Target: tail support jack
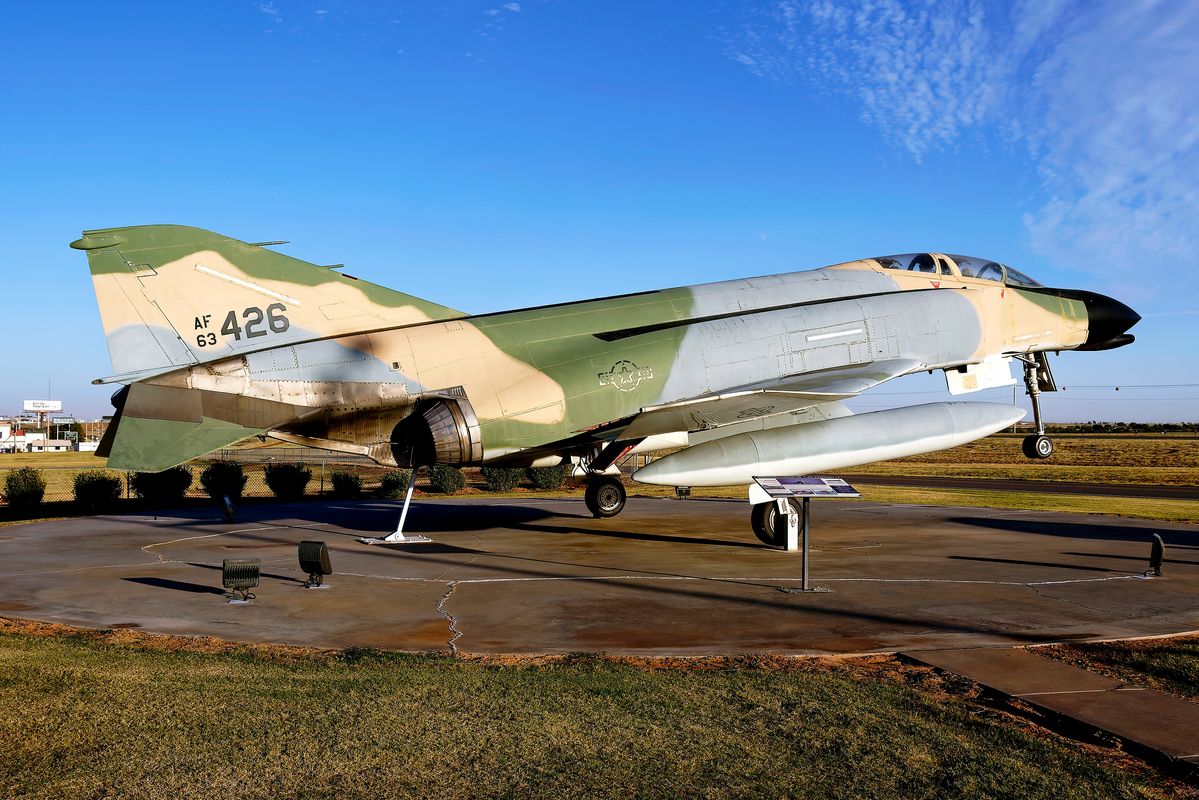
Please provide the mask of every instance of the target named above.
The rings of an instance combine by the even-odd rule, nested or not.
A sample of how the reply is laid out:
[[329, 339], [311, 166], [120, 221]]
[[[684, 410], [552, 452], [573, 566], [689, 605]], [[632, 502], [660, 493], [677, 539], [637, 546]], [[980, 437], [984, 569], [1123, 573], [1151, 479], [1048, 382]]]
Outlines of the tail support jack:
[[385, 537], [362, 537], [357, 540], [363, 544], [376, 545], [402, 545], [418, 543], [427, 543], [433, 541], [427, 537], [416, 535], [404, 535], [403, 530], [411, 502], [419, 467], [414, 467], [411, 471], [399, 520], [395, 531]]

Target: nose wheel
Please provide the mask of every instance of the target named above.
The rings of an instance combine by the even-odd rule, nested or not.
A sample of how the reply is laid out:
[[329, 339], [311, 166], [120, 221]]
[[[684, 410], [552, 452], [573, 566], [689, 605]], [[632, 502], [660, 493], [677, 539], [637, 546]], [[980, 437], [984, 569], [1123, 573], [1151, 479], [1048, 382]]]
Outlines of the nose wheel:
[[1049, 436], [1034, 434], [1024, 438], [1022, 445], [1022, 449], [1025, 456], [1031, 459], [1043, 459], [1051, 456], [1053, 452], [1053, 443]]
[[1033, 413], [1035, 432], [1022, 440], [1022, 450], [1025, 456], [1031, 459], [1045, 459], [1051, 456], [1054, 449], [1052, 441], [1046, 434], [1040, 407], [1040, 396], [1043, 391], [1056, 391], [1056, 385], [1049, 367], [1046, 353], [1037, 353], [1031, 358], [1017, 356], [1024, 366], [1024, 378]]

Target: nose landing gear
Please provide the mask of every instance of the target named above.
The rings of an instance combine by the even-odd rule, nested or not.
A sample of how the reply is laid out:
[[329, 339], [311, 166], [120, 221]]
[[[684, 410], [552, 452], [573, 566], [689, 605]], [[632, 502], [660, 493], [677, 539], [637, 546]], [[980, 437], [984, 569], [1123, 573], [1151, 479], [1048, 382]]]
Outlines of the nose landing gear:
[[1035, 432], [1023, 439], [1022, 450], [1025, 456], [1031, 459], [1048, 459], [1054, 451], [1052, 440], [1046, 435], [1039, 402], [1041, 392], [1056, 391], [1056, 384], [1050, 370], [1046, 354], [1040, 351], [1031, 357], [1015, 356], [1024, 364], [1024, 379], [1032, 407], [1034, 420]]

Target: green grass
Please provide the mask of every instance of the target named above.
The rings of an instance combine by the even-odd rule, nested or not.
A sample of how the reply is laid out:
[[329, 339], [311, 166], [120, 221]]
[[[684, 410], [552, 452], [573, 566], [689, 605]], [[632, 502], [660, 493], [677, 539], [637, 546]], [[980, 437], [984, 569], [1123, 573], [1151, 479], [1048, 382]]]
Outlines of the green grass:
[[1105, 643], [1080, 643], [1049, 648], [1038, 648], [1038, 652], [1136, 684], [1199, 700], [1199, 637], [1177, 638]]
[[[1176, 522], [1199, 522], [1199, 502], [1188, 500], [1119, 497], [978, 489], [936, 488], [875, 485], [858, 485], [863, 500], [882, 503], [1001, 508], [1103, 515]], [[692, 497], [714, 497], [746, 500], [745, 487], [697, 487], [692, 490]], [[674, 488], [640, 485], [629, 487], [629, 496], [658, 497], [674, 497]], [[854, 502], [849, 499], [837, 502]]]
[[1194, 436], [1053, 434], [1055, 449], [1053, 456], [1046, 460], [1030, 460], [1021, 455], [1020, 436], [997, 434], [951, 449], [897, 460], [847, 468], [845, 473], [909, 476], [932, 476], [1110, 483], [1157, 483], [1167, 485], [1199, 485], [1199, 441]]
[[974, 489], [930, 489], [915, 487], [871, 486], [858, 487], [865, 499], [877, 502], [942, 506], [959, 506], [1001, 508], [1103, 515], [1176, 522], [1199, 522], [1199, 502], [1188, 500], [1102, 496]]
[[763, 669], [733, 662], [706, 669], [651, 669], [588, 657], [538, 664], [475, 663], [439, 657], [366, 653], [321, 654], [232, 647], [214, 653], [174, 648], [135, 634], [46, 637], [0, 634], [0, 738], [6, 745], [0, 765], [0, 796], [44, 798], [279, 797], [549, 797], [602, 796], [1005, 798], [1183, 797], [1185, 789], [1143, 768], [1073, 744], [944, 691], [929, 673], [900, 672], [895, 662]]

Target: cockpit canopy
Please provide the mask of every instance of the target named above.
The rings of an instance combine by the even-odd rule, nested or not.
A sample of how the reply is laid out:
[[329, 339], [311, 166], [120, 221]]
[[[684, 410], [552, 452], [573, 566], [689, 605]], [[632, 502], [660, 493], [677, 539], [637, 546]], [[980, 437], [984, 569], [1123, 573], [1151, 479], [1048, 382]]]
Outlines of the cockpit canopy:
[[997, 262], [969, 256], [950, 254], [915, 253], [876, 257], [875, 261], [883, 268], [949, 276], [953, 276], [957, 273], [964, 277], [993, 281], [1015, 286], [1039, 287], [1041, 284], [1020, 271]]

